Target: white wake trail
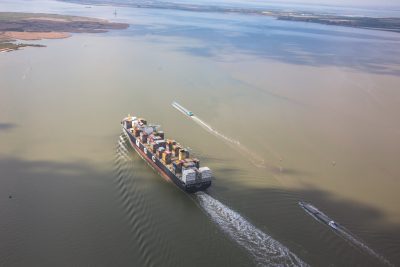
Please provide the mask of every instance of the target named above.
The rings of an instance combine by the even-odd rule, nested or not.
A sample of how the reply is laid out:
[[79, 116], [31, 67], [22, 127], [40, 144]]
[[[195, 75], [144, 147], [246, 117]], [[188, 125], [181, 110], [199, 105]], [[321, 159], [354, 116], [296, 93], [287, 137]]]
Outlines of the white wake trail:
[[265, 160], [254, 153], [241, 144], [238, 140], [235, 140], [219, 132], [218, 131], [196, 116], [191, 112], [176, 102], [173, 102], [172, 105], [174, 108], [186, 116], [190, 118], [199, 125], [215, 136], [220, 138], [228, 143], [233, 145], [233, 147], [241, 153], [245, 155], [250, 161], [253, 164], [257, 167], [262, 167], [260, 168], [266, 167], [265, 162]]
[[246, 249], [253, 257], [258, 266], [308, 266], [308, 264], [304, 262], [283, 245], [253, 225], [239, 214], [204, 192], [198, 192], [196, 195], [200, 205], [216, 224], [231, 238]]
[[255, 166], [260, 167], [265, 167], [265, 160], [260, 157], [252, 152], [244, 146], [238, 141], [228, 137], [225, 135], [219, 132], [206, 123], [196, 116], [191, 116], [192, 120], [196, 122], [199, 125], [211, 133], [225, 141], [231, 144], [233, 144], [236, 149], [247, 157]]
[[341, 234], [343, 237], [369, 254], [375, 257], [383, 263], [388, 266], [394, 266], [394, 264], [393, 264], [381, 255], [376, 252], [365, 244], [360, 240], [351, 234], [347, 231], [341, 228], [337, 230], [339, 234]]
[[240, 142], [236, 140], [230, 138], [220, 133], [216, 130], [211, 127], [211, 126], [207, 124], [199, 118], [195, 116], [191, 116], [191, 118], [201, 126], [205, 128], [212, 133], [228, 142], [233, 143], [231, 144], [239, 145], [240, 147]]
[[[329, 228], [332, 230], [339, 236], [346, 240], [367, 253], [372, 256], [376, 258], [386, 265], [389, 266], [394, 266], [391, 262], [381, 255], [379, 254], [369, 247], [359, 239], [351, 234], [351, 232], [341, 225], [336, 223], [337, 225], [336, 229]], [[308, 214], [317, 221], [322, 224], [326, 225], [326, 223], [324, 223], [311, 212], [303, 207], [302, 207], [307, 214]], [[318, 211], [319, 214], [324, 216], [328, 219], [330, 217], [321, 211], [319, 209]]]

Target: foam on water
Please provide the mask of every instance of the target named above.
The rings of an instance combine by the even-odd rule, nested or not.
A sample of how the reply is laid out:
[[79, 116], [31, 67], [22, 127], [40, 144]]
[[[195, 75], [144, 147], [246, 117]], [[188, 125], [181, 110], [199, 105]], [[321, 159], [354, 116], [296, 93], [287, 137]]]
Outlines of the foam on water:
[[[209, 195], [203, 192], [197, 192], [195, 195], [200, 206], [205, 212], [229, 237], [247, 250], [250, 254], [258, 266], [309, 266], [283, 245], [253, 225], [238, 213], [234, 211]], [[134, 214], [140, 212], [137, 210], [133, 213], [132, 203], [143, 202], [142, 196], [140, 192], [136, 192], [132, 195], [126, 193], [126, 188], [127, 178], [130, 177], [129, 180], [134, 181], [127, 167], [128, 161], [131, 161], [128, 151], [127, 143], [124, 136], [121, 136], [117, 143], [116, 156], [117, 186], [121, 192], [121, 201], [125, 203], [128, 215], [132, 213], [130, 220], [133, 226], [139, 220]], [[132, 230], [133, 236], [142, 237], [136, 230]], [[144, 246], [143, 252], [147, 251], [148, 244], [140, 244]], [[148, 216], [144, 214], [141, 214], [142, 219]], [[131, 198], [135, 198], [135, 200], [131, 202]], [[145, 257], [148, 262], [148, 257]]]
[[217, 136], [225, 140], [226, 141], [236, 145], [240, 145], [240, 142], [236, 140], [230, 138], [220, 133], [216, 130], [211, 127], [211, 126], [207, 124], [199, 118], [195, 116], [191, 116], [192, 119], [196, 122], [203, 127], [204, 127], [209, 131], [213, 133]]
[[308, 266], [308, 264], [304, 262], [283, 245], [253, 225], [238, 213], [234, 211], [209, 195], [203, 192], [199, 192], [195, 194], [200, 205], [216, 224], [231, 238], [246, 249], [253, 257], [258, 266]]
[[[347, 230], [344, 226], [340, 225], [338, 225], [337, 229], [333, 230], [334, 232], [349, 242], [362, 250], [368, 254], [376, 258], [384, 264], [388, 266], [394, 266], [392, 263], [369, 247], [363, 242], [358, 238], [351, 234], [349, 230]], [[306, 209], [303, 208], [309, 215], [319, 222], [322, 223], [319, 219], [314, 216], [314, 214], [313, 214]], [[322, 214], [329, 218], [329, 216], [328, 216], [321, 211], [318, 211]]]
[[254, 153], [252, 152], [238, 141], [231, 138], [219, 132], [215, 129], [196, 116], [191, 116], [192, 120], [205, 129], [209, 132], [225, 141], [226, 142], [231, 144], [234, 145], [234, 148], [244, 155], [249, 159], [251, 163], [258, 167], [266, 167], [265, 162], [265, 160]]
[[394, 266], [394, 265], [381, 255], [376, 252], [369, 247], [360, 240], [354, 236], [344, 229], [340, 228], [336, 231], [338, 231], [338, 233], [346, 239], [372, 256], [376, 257], [377, 259], [383, 263], [388, 266]]
[[[238, 140], [235, 140], [219, 132], [208, 124], [202, 120], [198, 117], [193, 115], [194, 116], [189, 116], [192, 120], [203, 128], [217, 137], [230, 144], [237, 150], [244, 155], [249, 159], [251, 163], [258, 167], [266, 167], [265, 160], [254, 153], [241, 144]], [[174, 102], [172, 105], [175, 109], [187, 116], [187, 114], [180, 108]]]

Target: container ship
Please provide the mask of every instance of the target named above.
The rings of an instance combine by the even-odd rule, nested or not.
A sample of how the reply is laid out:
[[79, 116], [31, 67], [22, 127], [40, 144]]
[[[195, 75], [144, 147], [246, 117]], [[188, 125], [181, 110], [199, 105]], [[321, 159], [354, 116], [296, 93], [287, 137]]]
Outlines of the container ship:
[[200, 167], [200, 161], [196, 158], [191, 157], [188, 150], [174, 140], [170, 139], [165, 139], [164, 132], [158, 130], [159, 127], [155, 125], [148, 125], [146, 119], [128, 116], [122, 120], [121, 124], [124, 132], [128, 138], [131, 145], [142, 158], [165, 179], [172, 182], [180, 188], [187, 192], [192, 193], [205, 190], [211, 185], [212, 171], [207, 167]]

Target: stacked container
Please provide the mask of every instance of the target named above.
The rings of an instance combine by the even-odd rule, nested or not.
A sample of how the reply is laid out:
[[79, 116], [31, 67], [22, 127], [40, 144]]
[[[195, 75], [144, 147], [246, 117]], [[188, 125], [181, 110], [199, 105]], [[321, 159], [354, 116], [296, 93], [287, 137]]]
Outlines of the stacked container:
[[140, 138], [142, 142], [142, 143], [146, 143], [147, 141], [147, 137], [148, 137], [147, 133], [141, 132], [140, 133]]
[[158, 158], [162, 158], [163, 154], [163, 153], [165, 150], [165, 148], [163, 147], [159, 147], [157, 150], [157, 156]]
[[187, 158], [189, 158], [189, 151], [185, 149], [183, 149], [179, 151], [179, 160], [183, 160]]
[[195, 167], [195, 163], [190, 161], [185, 161], [183, 164], [183, 168], [187, 169]]
[[155, 143], [158, 144], [159, 147], [163, 147], [165, 150], [166, 144], [167, 143], [163, 140], [155, 140]]
[[196, 171], [192, 169], [187, 169], [182, 171], [182, 181], [186, 183], [187, 184], [195, 183], [196, 175]]
[[173, 151], [173, 146], [176, 145], [176, 141], [174, 140], [168, 139], [166, 143], [167, 143], [167, 148], [169, 151]]
[[177, 145], [174, 146], [176, 147], [173, 147], [174, 152], [174, 156], [177, 157], [179, 157], [179, 153], [182, 148], [177, 144]]
[[162, 156], [164, 162], [166, 163], [164, 164], [171, 164], [171, 154], [173, 154], [169, 151], [165, 151], [163, 154], [163, 158]]
[[199, 172], [201, 175], [201, 179], [207, 181], [211, 180], [212, 174], [211, 170], [207, 167], [201, 167], [200, 169], [199, 167]]
[[138, 118], [139, 124], [146, 125], [147, 125], [147, 121], [146, 120], [142, 118]]
[[178, 161], [173, 162], [173, 166], [175, 174], [181, 173], [182, 169], [182, 164], [181, 162], [177, 160]]
[[135, 128], [134, 131], [134, 135], [135, 137], [139, 137], [141, 132], [142, 131], [138, 128]]
[[192, 160], [194, 163], [197, 169], [198, 167], [199, 169], [200, 163], [200, 162], [197, 158], [193, 158]]
[[130, 120], [126, 120], [125, 123], [125, 127], [128, 129], [132, 128], [132, 121]]
[[150, 146], [152, 153], [156, 153], [157, 148], [159, 147], [158, 144], [157, 144], [154, 142], [153, 141], [150, 145]]

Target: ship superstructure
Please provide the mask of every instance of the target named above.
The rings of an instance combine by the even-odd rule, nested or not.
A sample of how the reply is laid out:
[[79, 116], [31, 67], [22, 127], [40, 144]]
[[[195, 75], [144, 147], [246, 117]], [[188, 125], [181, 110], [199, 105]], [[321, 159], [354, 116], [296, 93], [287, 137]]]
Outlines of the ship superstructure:
[[174, 140], [170, 139], [165, 139], [165, 135], [163, 131], [159, 131], [159, 126], [155, 125], [149, 125], [145, 119], [128, 116], [122, 120], [121, 124], [125, 133], [129, 139], [132, 146], [144, 160], [145, 160], [166, 179], [173, 182], [182, 189], [188, 192], [194, 192], [207, 189], [211, 184], [212, 172], [208, 167], [200, 167], [200, 161], [196, 158], [192, 158], [188, 150]]

